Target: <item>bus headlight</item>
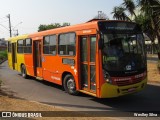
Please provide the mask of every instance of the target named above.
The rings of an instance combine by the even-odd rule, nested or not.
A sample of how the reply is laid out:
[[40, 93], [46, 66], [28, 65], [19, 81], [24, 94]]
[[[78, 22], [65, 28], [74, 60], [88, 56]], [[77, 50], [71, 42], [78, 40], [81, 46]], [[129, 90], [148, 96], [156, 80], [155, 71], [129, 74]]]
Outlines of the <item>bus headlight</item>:
[[107, 83], [113, 84], [112, 83], [112, 81], [110, 77], [105, 79]]
[[111, 81], [108, 77], [107, 79], [105, 79], [107, 83], [111, 83]]
[[106, 82], [112, 84], [112, 81], [110, 76], [108, 72], [104, 71], [103, 70], [104, 74], [104, 78]]

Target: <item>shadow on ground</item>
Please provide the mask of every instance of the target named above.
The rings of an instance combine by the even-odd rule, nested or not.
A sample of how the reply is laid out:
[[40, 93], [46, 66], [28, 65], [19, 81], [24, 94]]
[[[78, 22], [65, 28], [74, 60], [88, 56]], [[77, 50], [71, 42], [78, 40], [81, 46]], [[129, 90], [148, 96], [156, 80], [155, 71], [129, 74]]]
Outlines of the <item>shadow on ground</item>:
[[[160, 110], [160, 93], [159, 95], [160, 90], [160, 86], [151, 85], [147, 85], [145, 89], [142, 91], [141, 92], [130, 95], [114, 98], [109, 98], [101, 99], [97, 98], [87, 95], [81, 93], [77, 96], [80, 97], [85, 97], [91, 101], [93, 101], [104, 105], [107, 107], [100, 107], [88, 106], [70, 104], [56, 103], [44, 103], [47, 104], [55, 106], [69, 107], [73, 107], [84, 108], [95, 110], [98, 109], [103, 111], [104, 110], [108, 111], [112, 110], [125, 111], [155, 111], [159, 112]], [[60, 85], [59, 87], [58, 87], [47, 82], [45, 82], [45, 84], [50, 86], [55, 87], [59, 89], [61, 89]]]

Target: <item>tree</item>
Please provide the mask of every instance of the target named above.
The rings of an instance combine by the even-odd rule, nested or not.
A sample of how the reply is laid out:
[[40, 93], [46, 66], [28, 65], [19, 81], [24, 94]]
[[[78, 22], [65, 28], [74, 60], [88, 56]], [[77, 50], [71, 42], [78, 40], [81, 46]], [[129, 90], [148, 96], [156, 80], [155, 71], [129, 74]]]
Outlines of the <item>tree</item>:
[[156, 48], [158, 53], [158, 57], [160, 61], [160, 1], [158, 0], [139, 0], [138, 3], [141, 8], [141, 11], [144, 12], [145, 15], [148, 19], [148, 24], [151, 25], [147, 28], [146, 29], [147, 33], [149, 33], [149, 37], [152, 36], [151, 41], [152, 39], [153, 44], [154, 42], [154, 38], [156, 38], [157, 36], [158, 42], [158, 48]]
[[60, 23], [49, 24], [47, 25], [41, 24], [38, 28], [38, 32], [48, 30], [62, 27], [69, 26], [70, 26], [70, 23], [65, 22], [61, 25]]
[[[151, 40], [153, 44], [156, 37], [158, 40], [158, 44], [159, 46], [156, 48], [158, 53], [159, 60], [160, 60], [160, 1], [158, 0], [137, 0], [137, 2], [134, 2], [134, 0], [123, 0], [123, 2], [119, 7], [115, 7], [113, 8], [113, 12], [110, 14], [113, 14], [113, 18], [115, 19], [122, 20], [130, 20], [126, 13], [128, 12], [132, 17], [134, 14], [134, 19], [132, 20], [141, 25], [143, 31]], [[135, 12], [136, 6], [141, 7], [139, 16], [138, 14], [137, 16]]]
[[126, 11], [127, 9], [132, 16], [133, 14], [136, 19], [136, 15], [134, 11], [135, 11], [136, 6], [133, 0], [122, 0], [125, 1], [121, 4], [126, 8]]
[[70, 26], [70, 23], [64, 22], [62, 26], [60, 27]]
[[125, 12], [125, 8], [121, 6], [118, 6], [114, 7], [112, 12], [110, 13], [113, 14], [113, 18], [118, 20], [131, 21], [129, 17], [127, 16]]
[[98, 11], [98, 15], [95, 16], [94, 19], [107, 19], [108, 20], [109, 19], [107, 15], [103, 12], [102, 11]]
[[138, 17], [137, 16], [134, 11], [135, 11], [136, 7], [136, 6], [133, 0], [123, 0], [123, 3], [119, 6], [114, 7], [112, 12], [110, 13], [113, 14], [113, 18], [115, 19], [128, 21], [132, 21], [127, 14], [127, 11], [132, 17], [134, 14], [134, 18]]

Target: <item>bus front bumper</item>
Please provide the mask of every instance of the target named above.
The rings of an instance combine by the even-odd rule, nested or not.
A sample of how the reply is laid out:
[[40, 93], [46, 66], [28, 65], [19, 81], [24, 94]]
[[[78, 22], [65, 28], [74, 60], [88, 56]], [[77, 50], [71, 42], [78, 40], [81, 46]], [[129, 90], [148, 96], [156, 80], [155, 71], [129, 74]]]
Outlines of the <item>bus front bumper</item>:
[[139, 83], [133, 84], [134, 85], [120, 86], [113, 85], [106, 83], [104, 83], [101, 88], [101, 94], [100, 98], [108, 98], [117, 97], [125, 95], [130, 94], [141, 91], [146, 85], [147, 83], [147, 78], [143, 80]]

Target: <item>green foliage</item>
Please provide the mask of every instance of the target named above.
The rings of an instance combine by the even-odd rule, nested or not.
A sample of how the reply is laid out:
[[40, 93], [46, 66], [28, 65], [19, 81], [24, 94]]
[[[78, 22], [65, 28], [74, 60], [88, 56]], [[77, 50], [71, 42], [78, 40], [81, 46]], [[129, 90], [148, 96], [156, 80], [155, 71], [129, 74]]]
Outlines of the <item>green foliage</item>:
[[[158, 0], [123, 0], [123, 3], [119, 6], [114, 7], [112, 12], [113, 16], [113, 18], [120, 20], [124, 20], [128, 21], [129, 20], [127, 14], [127, 12], [130, 17], [130, 15], [133, 16], [134, 14], [134, 19], [131, 20], [141, 25], [143, 31], [151, 40], [153, 44], [156, 37], [158, 40], [158, 44], [160, 44], [160, 1]], [[135, 9], [137, 5], [140, 8], [139, 13], [137, 16], [135, 13]], [[160, 54], [160, 47], [157, 47], [156, 49]], [[160, 57], [159, 58], [160, 60]]]
[[125, 12], [127, 10], [123, 7], [121, 6], [118, 6], [114, 7], [112, 12], [110, 13], [113, 14], [113, 18], [118, 20], [131, 21], [130, 19]]
[[123, 0], [124, 2], [122, 4], [127, 11], [129, 11], [130, 14], [135, 16], [136, 18], [136, 15], [134, 11], [135, 11], [136, 7], [136, 6], [133, 0]]
[[[158, 41], [158, 44], [160, 44], [160, 1], [158, 0], [139, 0], [139, 2], [138, 3], [141, 8], [141, 12], [143, 12], [145, 17], [147, 18], [145, 22], [143, 23], [144, 25], [142, 26], [146, 26], [144, 28], [144, 32], [146, 33], [153, 43], [154, 43], [155, 38], [157, 37]], [[160, 54], [160, 47], [159, 47], [154, 48], [158, 51], [158, 54]], [[160, 57], [159, 58], [160, 60]]]
[[46, 25], [42, 24], [38, 27], [38, 32], [52, 29], [59, 28], [61, 27], [70, 26], [70, 23], [68, 23], [64, 22], [62, 25], [59, 23], [50, 24]]
[[2, 59], [6, 59], [7, 57], [7, 51], [0, 51], [0, 61]]

